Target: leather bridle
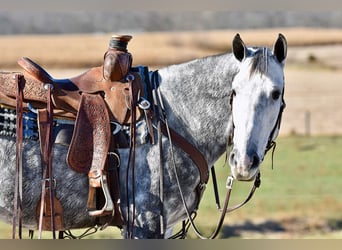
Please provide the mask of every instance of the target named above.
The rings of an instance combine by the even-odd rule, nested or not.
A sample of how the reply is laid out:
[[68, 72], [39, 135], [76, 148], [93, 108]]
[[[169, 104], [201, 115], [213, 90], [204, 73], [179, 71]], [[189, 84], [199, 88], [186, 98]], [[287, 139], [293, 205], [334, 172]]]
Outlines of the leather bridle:
[[[190, 226], [191, 225], [194, 231], [199, 238], [204, 239], [212, 239], [216, 238], [223, 224], [224, 220], [226, 214], [231, 212], [241, 207], [251, 200], [257, 188], [262, 184], [260, 179], [261, 175], [259, 171], [256, 176], [252, 187], [247, 197], [244, 201], [237, 205], [230, 207], [228, 207], [232, 189], [234, 179], [232, 176], [228, 176], [227, 180], [226, 185], [227, 190], [224, 203], [222, 210], [221, 208], [218, 193], [215, 170], [213, 165], [212, 169], [211, 167], [216, 202], [218, 209], [221, 213], [220, 217], [215, 230], [209, 237], [206, 237], [199, 231], [194, 222], [194, 220], [197, 214], [196, 211], [191, 213], [190, 212], [185, 202], [184, 196], [181, 187], [178, 181], [178, 186], [182, 199], [185, 210], [188, 218], [187, 221], [183, 221], [183, 226], [181, 230], [170, 238], [180, 238], [186, 238], [185, 237]], [[282, 96], [282, 101], [277, 118], [276, 122], [270, 134], [265, 151], [265, 155], [269, 150], [273, 148], [272, 153], [272, 169], [273, 167], [273, 157], [276, 145], [275, 138], [275, 134], [277, 130], [279, 130], [282, 118], [283, 111], [286, 106], [284, 99], [284, 89], [283, 87]], [[234, 123], [232, 118], [232, 131], [228, 139], [228, 145], [227, 149], [231, 145], [233, 141], [234, 131]], [[233, 99], [235, 95], [235, 91], [233, 89], [229, 95], [231, 111], [232, 109]], [[174, 169], [176, 169], [175, 165], [175, 161], [173, 161]], [[170, 143], [171, 149], [172, 147], [172, 143]], [[176, 178], [178, 178], [177, 173], [176, 174]], [[229, 155], [227, 150], [227, 156]]]

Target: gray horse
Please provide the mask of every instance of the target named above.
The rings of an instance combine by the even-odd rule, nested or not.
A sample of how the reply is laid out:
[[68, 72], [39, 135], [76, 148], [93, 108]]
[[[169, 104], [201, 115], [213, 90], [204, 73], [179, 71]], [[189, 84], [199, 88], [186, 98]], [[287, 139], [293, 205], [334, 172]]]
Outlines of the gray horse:
[[[170, 127], [185, 138], [203, 154], [209, 166], [213, 166], [219, 157], [226, 152], [229, 137], [233, 138], [229, 161], [233, 177], [238, 180], [253, 180], [258, 172], [266, 150], [269, 145], [278, 135], [281, 111], [283, 107], [284, 75], [283, 71], [287, 52], [287, 45], [284, 36], [279, 34], [272, 50], [264, 47], [246, 47], [238, 34], [233, 41], [233, 53], [211, 56], [164, 68], [158, 71], [159, 88], [158, 92], [164, 104], [165, 116]], [[129, 149], [120, 149], [121, 164], [120, 169], [121, 193], [121, 208], [124, 219], [131, 221], [134, 214], [133, 229], [123, 228], [123, 237], [148, 238], [167, 237], [175, 224], [187, 218], [180, 192], [184, 195], [184, 201], [190, 211], [194, 210], [199, 199], [196, 188], [200, 180], [198, 168], [185, 152], [175, 146], [171, 146], [168, 138], [163, 136], [163, 189], [160, 188], [160, 175], [159, 146], [148, 143], [136, 147], [134, 205], [131, 194], [133, 185], [126, 186], [127, 162]], [[64, 208], [64, 225], [66, 229], [83, 228], [96, 224], [95, 218], [89, 216], [86, 207], [88, 192], [88, 179], [86, 175], [74, 172], [66, 164], [68, 145], [55, 143], [53, 156], [54, 176], [56, 180], [56, 193]], [[32, 229], [37, 229], [36, 214], [36, 207], [40, 198], [42, 169], [40, 165], [40, 150], [38, 141], [24, 140], [23, 193], [23, 226]], [[15, 166], [15, 138], [7, 136], [0, 136], [0, 218], [7, 222], [11, 222], [13, 207]], [[163, 202], [161, 202], [160, 190], [163, 190]], [[176, 176], [180, 182], [177, 186]]]

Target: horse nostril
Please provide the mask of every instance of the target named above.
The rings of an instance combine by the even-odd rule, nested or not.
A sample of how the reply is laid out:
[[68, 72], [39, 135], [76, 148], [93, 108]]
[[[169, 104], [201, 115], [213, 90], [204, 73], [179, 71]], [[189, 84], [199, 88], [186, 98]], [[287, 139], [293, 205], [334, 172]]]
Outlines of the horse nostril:
[[252, 168], [255, 167], [257, 167], [258, 166], [260, 162], [260, 157], [259, 159], [258, 155], [254, 155], [253, 158], [252, 164]]
[[229, 160], [230, 165], [235, 166], [237, 165], [237, 163], [235, 151], [232, 151], [230, 155]]

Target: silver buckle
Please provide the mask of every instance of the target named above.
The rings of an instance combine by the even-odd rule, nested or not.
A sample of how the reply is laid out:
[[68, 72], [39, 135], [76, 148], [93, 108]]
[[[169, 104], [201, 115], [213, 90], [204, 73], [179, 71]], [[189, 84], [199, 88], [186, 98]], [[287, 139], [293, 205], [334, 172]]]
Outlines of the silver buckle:
[[115, 125], [115, 128], [113, 132], [111, 133], [114, 135], [115, 135], [120, 132], [122, 128], [121, 124], [120, 124], [116, 122], [110, 122], [110, 123]]
[[50, 87], [51, 92], [54, 88], [53, 84], [49, 83], [45, 83], [43, 87], [44, 89], [45, 90], [47, 91]]
[[56, 189], [56, 179], [54, 178], [52, 179], [52, 183], [51, 185], [51, 180], [50, 178], [46, 178], [41, 180], [42, 184], [46, 185], [45, 186], [45, 189], [53, 188], [51, 189], [54, 190]]
[[143, 109], [144, 110], [148, 110], [150, 107], [151, 106], [149, 101], [142, 97], [141, 97], [139, 102], [138, 104], [139, 108]]
[[234, 179], [232, 176], [228, 176], [226, 183], [226, 188], [228, 189], [232, 189], [232, 187]]
[[135, 76], [132, 74], [128, 74], [126, 77], [126, 81], [129, 82], [134, 81], [135, 80]]
[[38, 109], [36, 109], [32, 106], [30, 102], [28, 102], [27, 105], [28, 108], [32, 113], [37, 114], [38, 114]]

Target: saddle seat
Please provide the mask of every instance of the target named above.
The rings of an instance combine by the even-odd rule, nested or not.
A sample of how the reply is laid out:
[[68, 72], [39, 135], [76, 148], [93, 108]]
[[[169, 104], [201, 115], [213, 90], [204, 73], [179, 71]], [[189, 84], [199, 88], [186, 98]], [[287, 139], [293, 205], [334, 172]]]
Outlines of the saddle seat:
[[[92, 68], [81, 74], [75, 77], [63, 79], [55, 79], [44, 69], [39, 65], [30, 59], [25, 57], [23, 57], [18, 60], [18, 64], [25, 70], [25, 74], [29, 76], [24, 79], [32, 78], [37, 81], [27, 81], [27, 84], [36, 85], [29, 88], [36, 90], [26, 95], [28, 100], [39, 101], [46, 103], [45, 96], [40, 94], [44, 92], [44, 84], [48, 83], [53, 85], [54, 88], [52, 98], [54, 105], [57, 110], [63, 110], [65, 113], [60, 116], [75, 118], [78, 112], [82, 93], [93, 94], [100, 93], [109, 109], [110, 120], [114, 122], [125, 123], [130, 123], [129, 113], [131, 100], [130, 101], [131, 90], [129, 84], [125, 78], [119, 79], [104, 78], [106, 77], [104, 72], [108, 72], [104, 65]], [[138, 95], [142, 94], [142, 82], [138, 73], [134, 72], [129, 72], [130, 78], [134, 80], [137, 92], [132, 95]], [[118, 60], [121, 62], [121, 72], [128, 72], [128, 62], [123, 60], [123, 56]], [[139, 110], [137, 107], [136, 111], [139, 118], [141, 114]], [[111, 54], [107, 52], [106, 54], [107, 58]]]
[[25, 57], [23, 57], [18, 60], [18, 63], [25, 71], [38, 80], [43, 83], [51, 83], [58, 86], [63, 89], [71, 91], [75, 91], [79, 89], [78, 88], [76, 84], [70, 79], [66, 78], [67, 79], [56, 79], [51, 76], [48, 72], [35, 62], [29, 58]]
[[61, 79], [57, 79], [52, 77], [48, 72], [35, 62], [29, 58], [23, 57], [18, 60], [18, 63], [25, 71], [38, 80], [43, 83], [50, 83], [59, 88], [68, 91], [79, 91], [87, 93], [94, 93], [106, 90], [111, 87], [106, 78], [105, 80], [103, 74], [105, 68], [102, 66], [92, 68], [81, 74], [77, 76], [69, 78]]

